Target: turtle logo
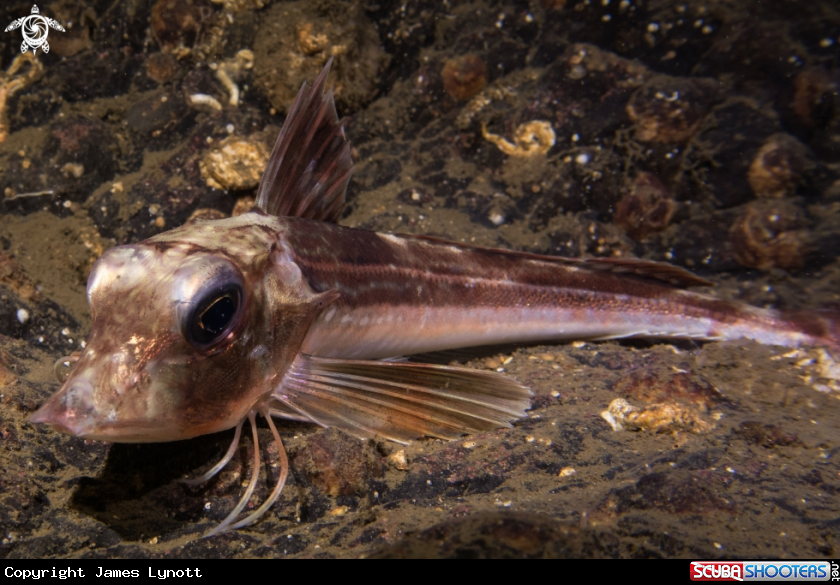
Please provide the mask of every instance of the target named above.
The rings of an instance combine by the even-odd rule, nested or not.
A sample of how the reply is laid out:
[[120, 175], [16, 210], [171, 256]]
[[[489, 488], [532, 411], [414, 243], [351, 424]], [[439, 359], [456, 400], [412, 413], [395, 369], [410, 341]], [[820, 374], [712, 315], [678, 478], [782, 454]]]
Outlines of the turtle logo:
[[44, 53], [48, 53], [50, 48], [47, 42], [48, 31], [49, 27], [65, 33], [65, 29], [56, 20], [40, 15], [37, 5], [33, 5], [30, 15], [16, 20], [6, 27], [5, 32], [17, 29], [22, 27], [23, 42], [21, 46], [21, 52], [25, 53], [31, 48], [34, 55], [38, 48], [42, 48]]

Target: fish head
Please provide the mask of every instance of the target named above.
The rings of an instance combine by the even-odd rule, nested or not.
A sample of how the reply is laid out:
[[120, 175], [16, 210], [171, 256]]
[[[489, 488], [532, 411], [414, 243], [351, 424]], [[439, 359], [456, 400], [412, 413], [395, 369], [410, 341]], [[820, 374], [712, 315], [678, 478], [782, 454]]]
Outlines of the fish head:
[[118, 442], [155, 442], [188, 438], [233, 427], [262, 400], [266, 400], [296, 356], [311, 322], [331, 296], [314, 294], [300, 277], [300, 272], [270, 231], [235, 218], [186, 226], [139, 244], [114, 247], [96, 262], [88, 281], [87, 294], [92, 316], [91, 334], [83, 352], [59, 390], [30, 418], [76, 436]]

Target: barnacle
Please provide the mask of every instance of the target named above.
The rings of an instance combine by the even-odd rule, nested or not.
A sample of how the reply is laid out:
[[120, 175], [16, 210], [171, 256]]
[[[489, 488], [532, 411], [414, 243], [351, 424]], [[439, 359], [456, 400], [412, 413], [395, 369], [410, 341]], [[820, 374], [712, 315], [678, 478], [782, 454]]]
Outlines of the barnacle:
[[[39, 77], [42, 72], [43, 68], [39, 60], [34, 57], [34, 53], [26, 52], [16, 57], [0, 80], [0, 142], [4, 141], [8, 134], [8, 130], [5, 112], [6, 108], [6, 102], [11, 95], [24, 87], [30, 84]], [[26, 64], [30, 64], [28, 70], [24, 72], [20, 72], [21, 68]]]
[[733, 224], [730, 230], [730, 242], [735, 260], [742, 266], [764, 270], [774, 268], [791, 269], [800, 268], [813, 247], [813, 242], [803, 220], [803, 212], [795, 205], [784, 200], [753, 201]]
[[792, 110], [802, 124], [810, 128], [814, 128], [826, 123], [831, 115], [831, 95], [837, 92], [840, 82], [827, 71], [817, 68], [811, 68], [801, 72], [794, 78], [794, 95], [791, 105]]
[[441, 73], [444, 88], [449, 95], [459, 100], [468, 100], [480, 92], [485, 86], [487, 82], [487, 69], [484, 61], [472, 54], [449, 58], [444, 64]]
[[801, 182], [805, 173], [813, 168], [813, 163], [809, 160], [807, 149], [804, 145], [790, 135], [784, 134], [777, 134], [770, 137], [761, 148], [752, 162], [748, 172], [748, 180], [753, 191], [757, 197], [776, 198], [793, 195]]
[[616, 205], [614, 220], [615, 224], [624, 229], [629, 236], [636, 240], [641, 240], [650, 234], [664, 230], [669, 224], [676, 208], [676, 205], [669, 191], [658, 178], [651, 174], [642, 172], [638, 175], [633, 184], [631, 189]]
[[534, 120], [518, 126], [514, 134], [514, 144], [508, 142], [505, 138], [488, 132], [486, 126], [482, 123], [482, 134], [485, 139], [493, 143], [504, 153], [511, 156], [523, 156], [544, 155], [553, 147], [556, 141], [556, 135], [549, 122], [540, 120]]
[[161, 84], [171, 81], [178, 71], [179, 67], [177, 59], [170, 53], [158, 52], [149, 56], [145, 64], [147, 76], [154, 81]]
[[661, 76], [649, 81], [635, 92], [626, 106], [627, 113], [635, 126], [637, 139], [643, 142], [678, 143], [688, 140], [697, 130], [709, 109], [712, 90], [700, 81], [692, 79], [672, 78]]

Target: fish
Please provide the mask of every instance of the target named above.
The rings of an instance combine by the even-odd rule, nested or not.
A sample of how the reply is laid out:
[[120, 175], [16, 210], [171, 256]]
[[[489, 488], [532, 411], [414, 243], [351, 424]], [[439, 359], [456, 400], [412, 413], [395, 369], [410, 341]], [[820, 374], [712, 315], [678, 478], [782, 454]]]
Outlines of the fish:
[[[90, 337], [59, 388], [29, 419], [86, 439], [133, 443], [175, 441], [235, 428], [232, 444], [219, 462], [189, 485], [208, 481], [223, 469], [234, 455], [247, 419], [255, 449], [248, 487], [227, 517], [207, 537], [253, 524], [274, 504], [287, 479], [290, 466], [273, 418], [310, 422], [360, 436], [406, 443], [424, 436], [445, 439], [507, 427], [526, 414], [532, 395], [527, 387], [500, 373], [404, 360], [405, 356], [495, 344], [634, 338], [712, 340], [745, 339], [784, 346], [819, 345], [836, 352], [840, 343], [839, 314], [830, 311], [788, 312], [756, 307], [688, 289], [712, 283], [675, 265], [630, 258], [568, 258], [477, 246], [418, 235], [380, 233], [338, 225], [353, 167], [349, 143], [327, 84], [329, 61], [312, 86], [303, 84], [290, 109], [271, 154], [251, 211], [225, 219], [190, 222], [137, 243], [110, 248], [94, 263], [86, 289], [92, 320]], [[255, 417], [264, 416], [278, 449], [279, 474], [270, 495], [252, 513], [240, 518], [256, 487], [261, 459]]]

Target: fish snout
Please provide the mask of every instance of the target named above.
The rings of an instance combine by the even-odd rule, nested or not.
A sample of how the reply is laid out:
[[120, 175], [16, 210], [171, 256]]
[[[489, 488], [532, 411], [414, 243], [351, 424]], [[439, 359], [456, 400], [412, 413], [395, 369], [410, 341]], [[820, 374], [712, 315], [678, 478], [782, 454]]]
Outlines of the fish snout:
[[47, 424], [62, 432], [77, 436], [84, 436], [89, 431], [97, 418], [94, 404], [93, 387], [89, 381], [78, 377], [54, 395], [35, 412], [30, 418], [30, 422]]

